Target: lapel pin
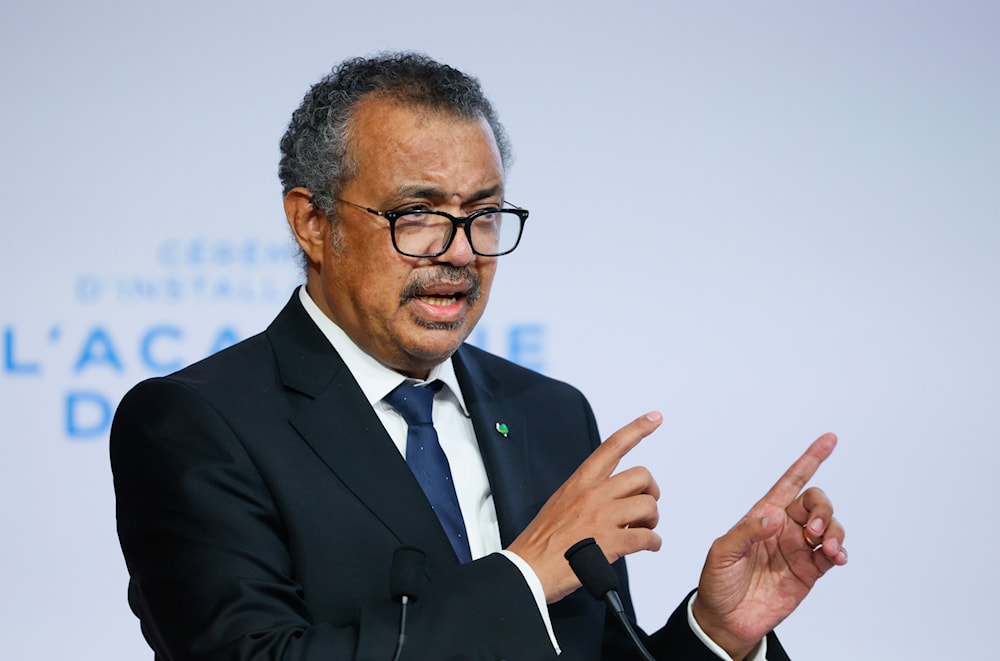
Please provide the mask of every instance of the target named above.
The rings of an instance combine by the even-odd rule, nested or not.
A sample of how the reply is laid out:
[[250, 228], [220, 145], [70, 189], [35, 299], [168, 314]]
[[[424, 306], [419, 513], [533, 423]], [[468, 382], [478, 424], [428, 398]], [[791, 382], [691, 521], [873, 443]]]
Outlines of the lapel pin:
[[497, 422], [495, 426], [497, 432], [504, 436], [505, 438], [508, 437], [509, 429], [506, 424], [501, 422]]

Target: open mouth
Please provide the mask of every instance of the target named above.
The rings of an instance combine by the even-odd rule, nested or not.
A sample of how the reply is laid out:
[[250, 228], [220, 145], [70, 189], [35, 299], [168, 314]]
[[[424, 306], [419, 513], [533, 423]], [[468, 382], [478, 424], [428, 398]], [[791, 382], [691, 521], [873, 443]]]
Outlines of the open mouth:
[[406, 285], [401, 293], [401, 303], [405, 303], [414, 298], [429, 306], [444, 308], [464, 302], [470, 306], [476, 303], [480, 295], [480, 283], [478, 275], [469, 268], [441, 267], [435, 270], [422, 273], [415, 277]]
[[442, 307], [452, 305], [459, 301], [460, 299], [465, 298], [465, 294], [459, 293], [449, 295], [418, 295], [417, 298], [430, 305]]

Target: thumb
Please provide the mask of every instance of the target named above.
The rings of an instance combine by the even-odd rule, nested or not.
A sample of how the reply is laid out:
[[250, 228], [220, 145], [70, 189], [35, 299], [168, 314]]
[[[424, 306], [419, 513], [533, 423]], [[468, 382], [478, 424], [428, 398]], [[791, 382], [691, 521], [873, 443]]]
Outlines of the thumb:
[[779, 533], [782, 528], [784, 517], [784, 511], [774, 506], [761, 506], [753, 510], [744, 517], [725, 535], [719, 541], [719, 550], [724, 555], [737, 559], [747, 554], [753, 544], [769, 539]]

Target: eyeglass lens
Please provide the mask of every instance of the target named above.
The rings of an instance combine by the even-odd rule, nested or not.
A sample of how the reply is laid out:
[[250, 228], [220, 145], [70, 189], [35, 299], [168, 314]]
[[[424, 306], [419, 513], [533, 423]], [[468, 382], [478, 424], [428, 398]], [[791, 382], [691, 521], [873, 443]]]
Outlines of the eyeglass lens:
[[[416, 256], [426, 256], [440, 254], [451, 238], [454, 226], [450, 219], [438, 214], [422, 212], [414, 212], [398, 216], [395, 222], [395, 238], [399, 251]], [[485, 255], [498, 255], [513, 249], [517, 244], [521, 230], [520, 218], [514, 212], [506, 210], [498, 210], [475, 217], [468, 225], [472, 248], [475, 252]]]

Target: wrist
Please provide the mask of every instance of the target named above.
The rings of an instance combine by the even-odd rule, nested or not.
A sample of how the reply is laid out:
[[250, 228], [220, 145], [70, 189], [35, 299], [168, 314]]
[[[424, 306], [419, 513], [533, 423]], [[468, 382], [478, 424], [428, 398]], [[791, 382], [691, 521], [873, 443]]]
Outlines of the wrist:
[[703, 600], [699, 600], [695, 592], [689, 604], [689, 614], [694, 621], [694, 625], [700, 630], [702, 635], [710, 640], [716, 646], [727, 655], [734, 661], [742, 661], [750, 657], [760, 644], [760, 640], [749, 641], [732, 631], [732, 627], [727, 625], [723, 619], [717, 616], [705, 607]]

